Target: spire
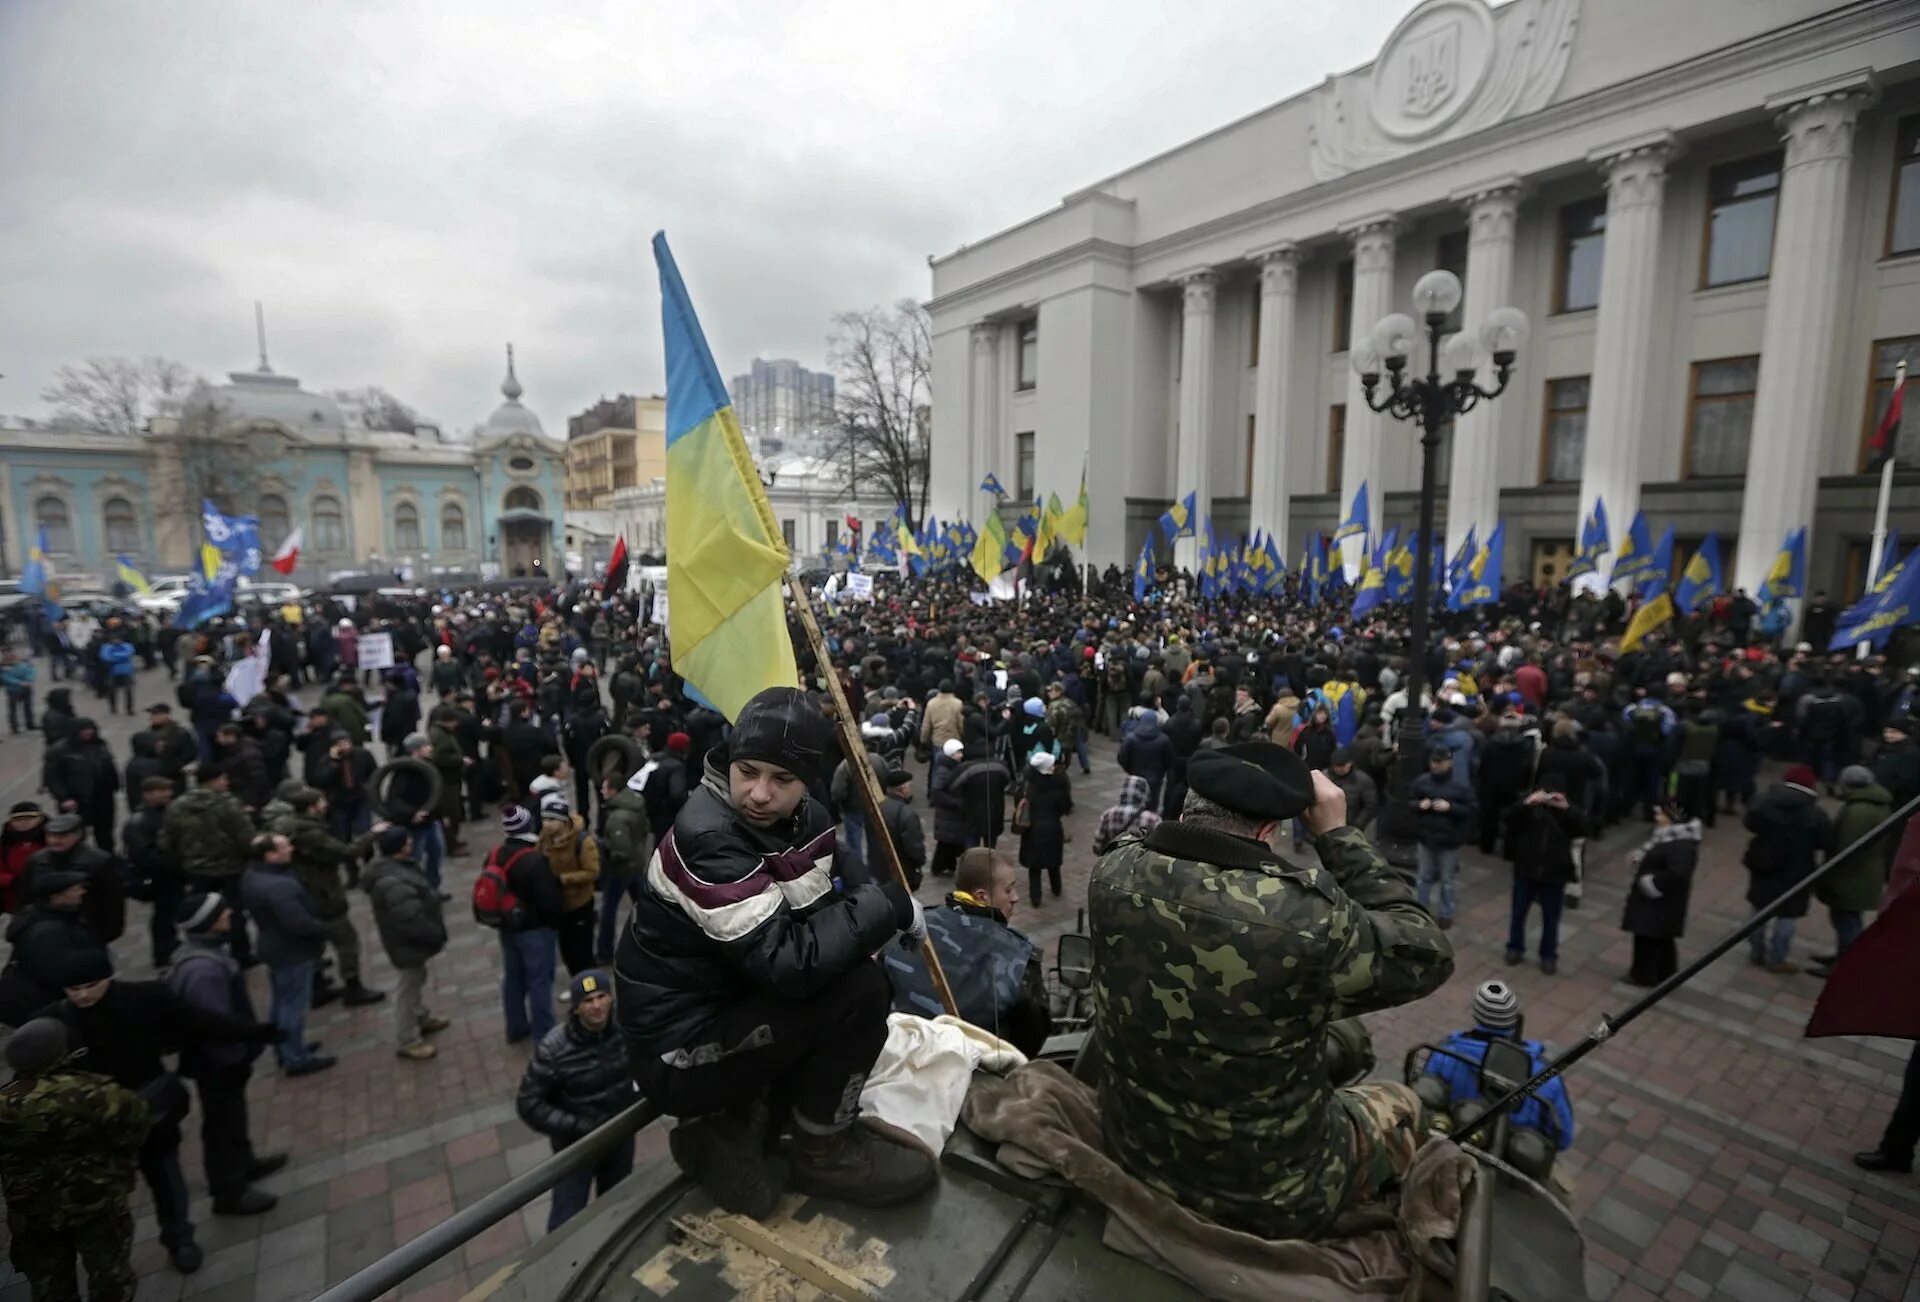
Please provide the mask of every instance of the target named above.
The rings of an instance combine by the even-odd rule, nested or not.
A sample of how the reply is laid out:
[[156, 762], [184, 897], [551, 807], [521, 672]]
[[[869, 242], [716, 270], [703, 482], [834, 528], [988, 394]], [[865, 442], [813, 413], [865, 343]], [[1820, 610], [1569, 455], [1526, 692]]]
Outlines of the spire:
[[524, 391], [515, 374], [513, 344], [507, 343], [507, 375], [501, 387], [501, 392], [509, 402], [517, 402]]
[[258, 372], [262, 374], [273, 374], [268, 357], [262, 302], [256, 301], [254, 305], [256, 318], [256, 330], [259, 352]]

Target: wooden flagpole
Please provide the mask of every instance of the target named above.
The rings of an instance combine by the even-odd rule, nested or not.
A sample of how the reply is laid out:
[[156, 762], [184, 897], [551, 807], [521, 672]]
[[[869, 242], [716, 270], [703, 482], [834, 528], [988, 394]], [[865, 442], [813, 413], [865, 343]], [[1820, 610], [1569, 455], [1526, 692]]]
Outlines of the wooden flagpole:
[[[857, 722], [833, 666], [802, 579], [790, 574], [787, 583], [820, 673], [837, 712], [836, 725], [851, 779], [865, 813], [869, 854], [876, 845], [896, 882], [911, 894], [912, 889], [881, 814], [881, 794], [866, 753]], [[925, 964], [941, 1002], [948, 1013], [959, 1017], [956, 1004], [930, 935], [919, 947], [919, 955]]]

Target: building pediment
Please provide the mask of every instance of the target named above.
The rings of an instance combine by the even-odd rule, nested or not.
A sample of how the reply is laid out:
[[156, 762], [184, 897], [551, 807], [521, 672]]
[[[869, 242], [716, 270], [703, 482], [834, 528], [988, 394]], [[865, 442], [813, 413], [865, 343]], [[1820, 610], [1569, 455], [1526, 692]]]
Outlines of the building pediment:
[[1317, 180], [1326, 181], [1391, 160], [1443, 140], [1478, 132], [1548, 106], [1568, 69], [1581, 0], [1519, 0], [1496, 11], [1483, 0], [1425, 0], [1398, 25], [1371, 66], [1327, 80], [1315, 94], [1310, 128], [1312, 166]]

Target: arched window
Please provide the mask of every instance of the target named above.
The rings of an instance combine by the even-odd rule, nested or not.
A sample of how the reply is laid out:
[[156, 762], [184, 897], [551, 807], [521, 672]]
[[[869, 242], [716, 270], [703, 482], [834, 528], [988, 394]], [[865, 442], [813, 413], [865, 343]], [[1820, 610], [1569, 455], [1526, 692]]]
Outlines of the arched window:
[[132, 553], [140, 551], [140, 538], [137, 514], [131, 503], [126, 498], [114, 497], [104, 503], [103, 516], [106, 550], [115, 554]]
[[443, 505], [440, 523], [440, 544], [442, 549], [448, 551], [464, 551], [467, 547], [466, 527], [463, 507], [456, 503], [450, 502]]
[[322, 552], [345, 552], [347, 546], [341, 502], [335, 497], [324, 495], [313, 499], [311, 511], [313, 536], [312, 543], [314, 550]]
[[285, 498], [277, 494], [266, 494], [261, 497], [258, 506], [259, 531], [263, 548], [269, 555], [277, 551], [291, 531], [291, 520], [288, 505]]
[[508, 491], [504, 499], [505, 510], [528, 510], [538, 512], [541, 508], [541, 497], [534, 489], [524, 486], [518, 486]]
[[408, 502], [400, 502], [393, 510], [393, 545], [395, 550], [401, 552], [416, 552], [421, 550], [420, 525], [417, 507]]
[[[36, 500], [34, 507], [36, 532], [45, 532], [47, 549], [56, 553], [72, 553], [76, 550], [70, 514], [65, 499], [48, 494]], [[37, 545], [37, 538], [29, 541], [29, 545]]]

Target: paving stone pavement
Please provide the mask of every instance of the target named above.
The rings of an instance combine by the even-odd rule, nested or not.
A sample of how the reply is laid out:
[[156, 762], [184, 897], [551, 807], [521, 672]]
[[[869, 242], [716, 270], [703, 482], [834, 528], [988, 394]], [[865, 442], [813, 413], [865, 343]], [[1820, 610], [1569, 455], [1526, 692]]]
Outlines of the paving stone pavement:
[[[1911, 1178], [1874, 1176], [1851, 1167], [1850, 1153], [1874, 1145], [1898, 1089], [1908, 1047], [1903, 1041], [1801, 1039], [1819, 982], [1762, 973], [1738, 950], [1577, 1066], [1568, 1077], [1580, 1134], [1567, 1162], [1575, 1177], [1575, 1207], [1588, 1242], [1588, 1291], [1597, 1298], [1771, 1302], [1792, 1299], [1920, 1299], [1920, 1192]], [[429, 1006], [453, 1018], [434, 1061], [416, 1065], [393, 1057], [388, 1007], [319, 1010], [309, 1027], [342, 1062], [324, 1075], [288, 1081], [268, 1066], [249, 1090], [259, 1147], [292, 1152], [291, 1166], [264, 1185], [282, 1200], [271, 1214], [245, 1219], [211, 1217], [191, 1118], [184, 1160], [206, 1265], [191, 1278], [172, 1272], [160, 1247], [144, 1187], [135, 1195], [138, 1302], [283, 1302], [310, 1297], [543, 1159], [551, 1149], [515, 1117], [511, 1100], [528, 1051], [504, 1044], [492, 938], [472, 922], [463, 900], [493, 829], [481, 826], [467, 837], [476, 852], [449, 862], [451, 948], [433, 964]], [[1616, 831], [1593, 849], [1586, 903], [1565, 915], [1558, 977], [1502, 963], [1508, 911], [1507, 866], [1466, 851], [1454, 939], [1457, 976], [1429, 999], [1369, 1018], [1384, 1075], [1394, 1074], [1409, 1047], [1463, 1025], [1472, 986], [1494, 974], [1517, 982], [1531, 1034], [1564, 1048], [1640, 993], [1616, 981], [1629, 964], [1629, 940], [1618, 928], [1626, 872], [1618, 859], [1644, 832], [1638, 823]], [[1090, 869], [1093, 826], [1120, 786], [1112, 740], [1095, 738], [1091, 776], [1073, 770], [1075, 804], [1063, 894], [1015, 920], [1052, 953], [1055, 937], [1074, 928]], [[1708, 835], [1681, 956], [1695, 955], [1744, 916], [1743, 834], [1725, 819]], [[545, 1231], [545, 1198], [407, 1283], [397, 1297], [457, 1299]], [[30, 798], [38, 784], [39, 739], [0, 737], [0, 801]], [[124, 975], [146, 976], [144, 906], [134, 905], [129, 935], [117, 948]], [[393, 986], [361, 895], [353, 899], [374, 986]], [[1803, 921], [1799, 956], [1827, 947], [1831, 930], [1819, 915]], [[102, 729], [123, 760], [135, 718], [101, 716]], [[172, 697], [163, 673], [142, 674], [139, 703]], [[0, 1269], [0, 1302], [27, 1302], [25, 1279]], [[665, 1156], [658, 1128], [641, 1135], [642, 1162]], [[249, 977], [258, 1008], [267, 1007], [264, 971]], [[942, 888], [930, 880], [919, 893], [931, 904]], [[921, 773], [915, 803], [928, 820]]]

